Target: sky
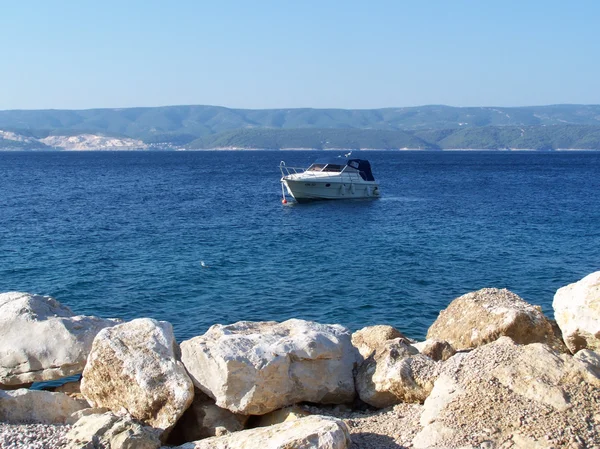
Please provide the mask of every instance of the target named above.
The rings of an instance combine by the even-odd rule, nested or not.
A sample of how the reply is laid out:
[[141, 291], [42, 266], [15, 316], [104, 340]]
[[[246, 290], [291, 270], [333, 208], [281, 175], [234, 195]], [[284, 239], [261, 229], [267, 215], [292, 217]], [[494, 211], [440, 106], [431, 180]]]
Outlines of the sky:
[[71, 109], [114, 108], [196, 104], [255, 109], [312, 107], [363, 109], [441, 104], [453, 106], [518, 106], [559, 104], [600, 104], [600, 0], [557, 1], [553, 0], [453, 0], [369, 0], [256, 0], [252, 1], [154, 0], [0, 0], [0, 109]]

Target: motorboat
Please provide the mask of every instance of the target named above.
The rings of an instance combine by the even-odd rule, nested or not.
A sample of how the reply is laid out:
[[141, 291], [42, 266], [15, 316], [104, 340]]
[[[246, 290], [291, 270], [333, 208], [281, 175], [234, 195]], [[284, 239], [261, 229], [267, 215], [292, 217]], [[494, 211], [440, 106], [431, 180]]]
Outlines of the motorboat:
[[317, 160], [306, 169], [285, 166], [284, 160], [280, 162], [283, 202], [286, 203], [284, 186], [288, 193], [298, 202], [308, 202], [313, 200], [340, 199], [376, 198], [380, 196], [379, 186], [373, 176], [370, 163], [363, 159], [336, 157], [331, 157]]

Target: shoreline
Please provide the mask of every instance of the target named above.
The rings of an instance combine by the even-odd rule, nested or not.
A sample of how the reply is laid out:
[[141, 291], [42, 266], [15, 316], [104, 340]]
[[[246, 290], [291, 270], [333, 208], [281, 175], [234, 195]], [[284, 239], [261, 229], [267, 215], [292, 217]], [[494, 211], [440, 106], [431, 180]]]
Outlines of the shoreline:
[[[125, 321], [75, 315], [53, 298], [17, 292], [0, 293], [4, 345], [29, 355], [37, 369], [25, 372], [26, 365], [9, 366], [11, 358], [1, 358], [0, 383], [0, 448], [13, 448], [15, 443], [34, 448], [64, 444], [74, 448], [99, 439], [113, 449], [130, 446], [117, 445], [111, 425], [121, 435], [125, 427], [135, 441], [146, 441], [147, 448], [205, 449], [215, 444], [230, 448], [258, 447], [284, 437], [286, 443], [272, 448], [303, 447], [301, 441], [314, 441], [315, 433], [336, 444], [307, 445], [315, 449], [472, 448], [583, 448], [600, 446], [600, 352], [600, 339], [594, 323], [600, 323], [600, 270], [571, 285], [558, 288], [552, 305], [557, 322], [547, 319], [540, 309], [506, 289], [484, 288], [455, 298], [428, 329], [425, 341], [415, 342], [390, 325], [372, 325], [353, 332], [344, 327], [296, 319], [279, 322], [240, 321], [229, 325], [214, 324], [203, 334], [177, 343], [170, 323], [147, 318]], [[30, 381], [66, 380], [65, 374], [83, 373], [81, 382], [70, 382], [48, 390], [26, 389]], [[56, 355], [78, 347], [84, 351], [78, 358], [56, 366]], [[36, 335], [43, 347], [29, 347], [26, 335]], [[52, 343], [72, 339], [71, 347]]]

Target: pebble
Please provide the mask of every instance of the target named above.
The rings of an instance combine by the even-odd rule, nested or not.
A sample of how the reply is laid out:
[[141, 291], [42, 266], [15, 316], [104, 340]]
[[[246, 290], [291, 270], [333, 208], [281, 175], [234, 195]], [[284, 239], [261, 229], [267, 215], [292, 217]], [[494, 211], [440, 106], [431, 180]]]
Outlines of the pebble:
[[0, 449], [40, 449], [59, 448], [64, 446], [67, 441], [65, 437], [71, 426], [63, 425], [22, 424], [16, 425], [0, 423]]

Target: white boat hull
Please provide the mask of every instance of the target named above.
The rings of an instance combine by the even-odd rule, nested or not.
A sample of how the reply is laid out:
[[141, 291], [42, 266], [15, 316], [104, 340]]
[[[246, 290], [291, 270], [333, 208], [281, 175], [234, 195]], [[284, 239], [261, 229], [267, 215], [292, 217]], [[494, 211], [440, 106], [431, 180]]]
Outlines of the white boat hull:
[[313, 179], [308, 179], [293, 180], [284, 178], [282, 180], [289, 194], [298, 202], [309, 201], [324, 199], [330, 200], [339, 199], [378, 198], [380, 194], [378, 184], [375, 182], [366, 181], [360, 182], [334, 182], [330, 179], [326, 181], [321, 181]]

